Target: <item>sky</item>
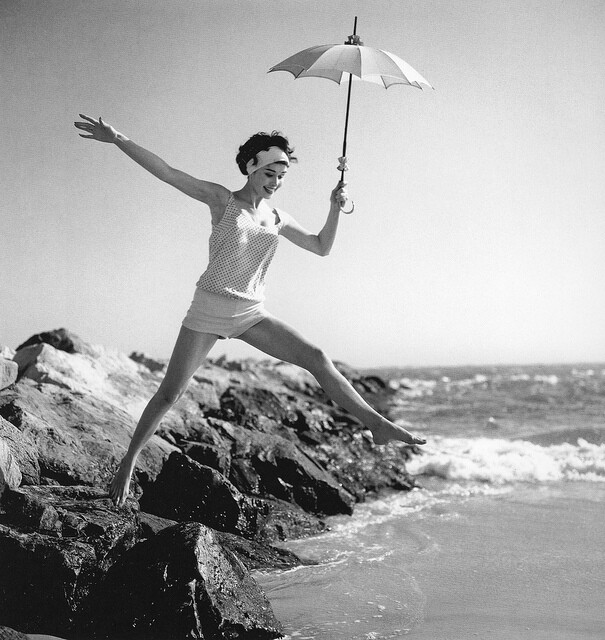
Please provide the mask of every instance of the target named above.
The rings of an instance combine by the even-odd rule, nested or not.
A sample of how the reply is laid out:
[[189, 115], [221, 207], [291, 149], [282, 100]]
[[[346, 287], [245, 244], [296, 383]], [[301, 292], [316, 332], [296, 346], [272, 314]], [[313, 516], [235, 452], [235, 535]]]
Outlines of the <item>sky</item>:
[[[1, 0], [0, 5], [0, 343], [14, 348], [34, 333], [64, 326], [94, 344], [168, 358], [208, 256], [209, 209], [152, 177], [113, 146], [81, 139], [73, 125], [79, 113], [102, 118], [128, 137], [189, 174], [239, 190], [244, 181], [233, 160], [238, 148], [253, 132], [277, 129], [287, 134], [299, 158], [273, 202], [315, 233], [324, 224], [341, 154], [346, 88], [328, 81], [267, 72], [271, 66], [313, 44], [342, 43], [351, 32], [355, 15], [363, 44], [396, 53], [429, 80], [435, 91], [353, 83], [348, 145], [348, 190], [357, 208], [342, 219], [331, 255], [320, 258], [282, 240], [267, 280], [267, 308], [338, 360], [360, 367], [605, 361], [605, 65], [605, 4], [600, 0], [306, 0]], [[240, 340], [220, 341], [210, 356], [263, 357]]]

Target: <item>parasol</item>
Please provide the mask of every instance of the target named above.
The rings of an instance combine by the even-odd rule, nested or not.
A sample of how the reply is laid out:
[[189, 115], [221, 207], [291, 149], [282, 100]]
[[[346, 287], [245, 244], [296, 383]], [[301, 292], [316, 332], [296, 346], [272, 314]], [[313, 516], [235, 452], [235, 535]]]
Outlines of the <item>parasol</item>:
[[[401, 58], [389, 52], [365, 46], [357, 34], [357, 17], [355, 17], [353, 33], [343, 45], [324, 45], [314, 46], [297, 53], [270, 68], [268, 72], [285, 71], [292, 73], [295, 78], [312, 77], [326, 78], [340, 84], [348, 77], [348, 87], [342, 155], [339, 159], [338, 169], [341, 173], [341, 180], [344, 181], [344, 172], [348, 170], [346, 154], [347, 148], [347, 138], [353, 75], [361, 80], [378, 84], [387, 89], [392, 85], [401, 84], [419, 88], [433, 88], [431, 84]], [[344, 213], [352, 213], [354, 206], [349, 210]]]

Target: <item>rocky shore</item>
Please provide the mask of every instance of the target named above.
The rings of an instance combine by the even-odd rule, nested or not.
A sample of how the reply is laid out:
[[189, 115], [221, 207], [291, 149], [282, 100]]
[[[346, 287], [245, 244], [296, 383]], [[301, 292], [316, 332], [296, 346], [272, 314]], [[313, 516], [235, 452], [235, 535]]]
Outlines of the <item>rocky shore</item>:
[[[212, 360], [197, 371], [186, 393], [139, 457], [130, 497], [123, 508], [114, 508], [105, 489], [129, 442], [139, 414], [161, 381], [166, 364], [139, 353], [125, 354], [88, 343], [63, 328], [34, 336], [15, 349], [0, 345], [0, 629], [0, 639], [52, 636], [76, 640], [178, 640], [187, 638], [260, 640], [282, 637], [281, 626], [253, 576], [254, 569], [293, 567], [305, 561], [273, 545], [287, 539], [316, 534], [326, 529], [325, 515], [351, 514], [356, 503], [385, 488], [408, 490], [415, 485], [404, 464], [415, 448], [398, 445], [377, 448], [358, 422], [327, 400], [313, 378], [303, 370], [286, 363]], [[343, 365], [338, 366], [370, 403], [382, 402], [391, 391], [381, 378], [363, 376]]]

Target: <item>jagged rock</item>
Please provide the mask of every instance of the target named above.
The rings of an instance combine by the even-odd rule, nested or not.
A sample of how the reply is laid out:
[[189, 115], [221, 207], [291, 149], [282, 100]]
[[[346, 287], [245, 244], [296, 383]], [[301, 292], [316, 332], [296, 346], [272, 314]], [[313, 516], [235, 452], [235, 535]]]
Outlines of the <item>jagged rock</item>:
[[406, 469], [406, 462], [412, 454], [419, 452], [416, 447], [396, 443], [376, 448], [370, 435], [362, 431], [357, 431], [352, 433], [342, 432], [338, 436], [332, 435], [318, 446], [308, 447], [301, 443], [301, 447], [309, 452], [318, 463], [325, 467], [329, 474], [360, 502], [370, 493], [376, 493], [385, 489], [409, 490], [417, 485]]
[[290, 417], [288, 408], [270, 389], [262, 388], [242, 388], [230, 387], [220, 396], [221, 417], [230, 421], [253, 428], [270, 430], [274, 423], [287, 423]]
[[315, 564], [308, 561], [304, 561], [295, 554], [287, 550], [250, 540], [245, 539], [240, 536], [223, 532], [216, 532], [217, 537], [222, 547], [227, 549], [234, 553], [243, 564], [248, 571], [267, 569], [286, 569], [291, 568], [305, 564]]
[[3, 513], [0, 517], [0, 522], [25, 532], [32, 531], [43, 534], [85, 541], [94, 547], [99, 569], [106, 570], [118, 555], [138, 541], [139, 535], [138, 504], [129, 498], [121, 509], [115, 509], [106, 492], [98, 488], [79, 486], [68, 487], [60, 486], [40, 486], [38, 487], [24, 487], [6, 492], [1, 503]]
[[20, 486], [22, 479], [21, 471], [7, 443], [0, 437], [0, 495], [1, 497], [6, 488], [14, 489]]
[[77, 631], [87, 622], [90, 608], [89, 595], [105, 571], [120, 554], [138, 541], [138, 527], [136, 502], [129, 500], [124, 508], [116, 511], [102, 491], [86, 487], [24, 487], [15, 491], [6, 491], [2, 497], [0, 523], [0, 620], [27, 633], [49, 633], [60, 635]]
[[370, 393], [380, 393], [385, 391], [388, 387], [387, 383], [383, 379], [378, 376], [374, 375], [368, 375], [360, 377], [360, 382], [365, 392]]
[[[207, 360], [196, 372], [193, 377], [192, 381], [211, 385], [215, 390], [217, 394], [217, 400], [228, 388], [234, 384], [242, 384], [244, 380], [251, 380], [256, 377], [255, 374], [241, 373], [234, 373], [215, 364], [211, 360]], [[220, 400], [216, 406], [220, 408]]]
[[232, 472], [230, 478], [235, 485], [246, 493], [273, 497], [295, 503], [307, 511], [318, 514], [329, 515], [343, 513], [352, 514], [355, 499], [336, 482], [332, 476], [292, 442], [277, 435], [271, 435], [249, 430], [223, 422], [222, 428], [233, 441], [232, 456]]
[[[89, 345], [80, 339], [77, 352], [58, 349], [46, 342], [35, 342], [28, 346], [22, 346], [15, 355], [15, 361], [19, 367], [19, 379], [28, 378], [36, 382], [50, 384], [82, 396], [92, 396], [97, 400], [113, 407], [120, 412], [127, 412], [134, 420], [138, 420], [146, 405], [159, 386], [162, 376], [158, 371], [152, 371], [146, 366], [118, 352], [98, 346]], [[176, 439], [197, 437], [198, 431], [204, 427], [203, 410], [217, 410], [220, 406], [219, 398], [211, 381], [197, 378], [190, 384], [186, 395], [164, 420], [159, 433], [170, 434], [172, 440]]]
[[[235, 554], [249, 571], [261, 569], [286, 569], [305, 564], [311, 564], [311, 562], [302, 560], [292, 552], [268, 544], [246, 539], [226, 532], [214, 531], [222, 546]], [[167, 528], [178, 524], [176, 521], [159, 517], [145, 512], [140, 513], [141, 534], [142, 538], [150, 538]]]
[[388, 388], [388, 383], [377, 375], [363, 375], [358, 371], [346, 364], [341, 362], [333, 362], [339, 371], [353, 386], [361, 394], [377, 394], [384, 393]]
[[0, 416], [0, 441], [3, 441], [8, 447], [20, 471], [22, 479], [22, 483], [28, 485], [35, 485], [40, 483], [40, 467], [38, 461], [38, 449], [36, 444], [33, 439], [29, 437], [12, 424]]
[[143, 365], [139, 365], [123, 354], [90, 345], [83, 351], [72, 352], [58, 349], [46, 342], [19, 348], [13, 360], [19, 365], [19, 378], [28, 378], [37, 382], [50, 384], [83, 395], [93, 395], [97, 399], [129, 413], [134, 418], [138, 418], [159, 383]]
[[8, 360], [12, 360], [14, 356], [15, 352], [15, 350], [6, 345], [4, 345], [0, 344], [0, 357], [2, 357]]
[[[312, 401], [290, 392], [283, 382], [275, 382], [275, 374], [266, 366], [259, 371], [268, 375], [247, 385], [229, 386], [220, 397], [220, 411], [211, 414], [228, 422], [233, 422], [251, 429], [268, 433], [277, 433], [283, 437], [289, 437], [289, 431], [294, 430], [299, 434], [306, 432], [326, 432], [334, 430], [333, 416], [320, 401]], [[315, 394], [320, 397], [324, 394], [320, 390]]]
[[214, 364], [219, 367], [229, 371], [245, 372], [256, 368], [256, 360], [250, 358], [246, 359], [242, 359], [230, 361], [224, 353], [214, 361]]
[[22, 349], [30, 346], [44, 343], [52, 346], [56, 349], [64, 351], [68, 353], [80, 353], [87, 354], [91, 352], [91, 345], [80, 338], [80, 337], [64, 328], [53, 330], [36, 334], [17, 347], [17, 352]]
[[182, 447], [182, 451], [192, 459], [201, 464], [212, 468], [218, 471], [228, 478], [231, 466], [231, 455], [230, 450], [225, 444], [219, 445], [206, 443], [186, 442]]
[[185, 394], [173, 409], [166, 415], [159, 428], [158, 434], [177, 443], [183, 442], [188, 440], [205, 441], [208, 435], [212, 431], [205, 416], [206, 412], [215, 410], [220, 404], [215, 390], [206, 383], [199, 384], [194, 382], [189, 385]]
[[79, 614], [93, 584], [97, 581], [99, 572], [93, 547], [85, 542], [34, 533], [24, 533], [0, 524], [0, 601], [0, 619], [12, 627], [21, 629], [27, 633], [46, 632], [58, 635], [74, 629]]
[[276, 499], [255, 499], [258, 511], [256, 540], [268, 543], [311, 536], [325, 532], [327, 528], [325, 522], [316, 516], [306, 512], [295, 504]]
[[278, 361], [274, 363], [260, 363], [258, 366], [265, 374], [279, 384], [283, 384], [287, 388], [305, 394], [312, 395], [317, 394], [320, 390], [319, 385], [314, 377], [306, 370], [290, 363]]
[[108, 573], [98, 600], [100, 612], [97, 630], [103, 625], [103, 632], [96, 637], [110, 638], [152, 640], [179, 640], [189, 638], [221, 638], [266, 640], [283, 636], [281, 626], [275, 618], [268, 600], [237, 558], [223, 547], [213, 531], [198, 522], [171, 526], [131, 549]]
[[252, 538], [256, 534], [258, 513], [253, 502], [237, 490], [237, 488], [215, 469], [199, 464], [184, 454], [175, 452], [168, 458], [155, 482], [147, 487], [141, 499], [141, 508], [145, 511], [162, 517], [179, 521], [197, 521], [220, 531], [226, 531]]
[[148, 369], [152, 372], [156, 372], [165, 370], [167, 365], [166, 361], [160, 361], [153, 358], [144, 353], [140, 352], [132, 352], [129, 356], [129, 358], [140, 364], [144, 365]]
[[[20, 377], [57, 386], [84, 396], [90, 396], [130, 415], [133, 419], [137, 420], [150, 399], [156, 391], [162, 378], [161, 372], [120, 353], [100, 346], [89, 345], [75, 336], [71, 336], [78, 341], [78, 350], [72, 351], [55, 348], [50, 342], [40, 342], [32, 338], [22, 345], [15, 357], [20, 369]], [[198, 437], [198, 432], [204, 429], [203, 411], [219, 409], [220, 404], [216, 389], [211, 380], [196, 376], [178, 406], [165, 417], [158, 435], [164, 434], [171, 443], [182, 439]]]
[[17, 380], [18, 372], [18, 364], [11, 359], [0, 356], [0, 390], [7, 388]]
[[179, 523], [177, 521], [161, 517], [141, 510], [139, 514], [140, 530], [140, 535], [142, 539], [152, 537], [164, 529]]
[[[15, 395], [0, 398], [0, 415], [14, 425], [29, 439], [36, 443], [38, 461], [43, 479], [65, 485], [76, 485], [81, 484], [106, 486], [128, 445], [135, 425], [133, 420], [128, 414], [89, 395], [75, 394], [50, 384], [36, 384], [29, 380], [22, 380], [15, 386]], [[152, 480], [158, 475], [164, 460], [175, 448], [157, 436], [153, 436], [139, 458], [137, 465], [137, 474], [143, 482]]]

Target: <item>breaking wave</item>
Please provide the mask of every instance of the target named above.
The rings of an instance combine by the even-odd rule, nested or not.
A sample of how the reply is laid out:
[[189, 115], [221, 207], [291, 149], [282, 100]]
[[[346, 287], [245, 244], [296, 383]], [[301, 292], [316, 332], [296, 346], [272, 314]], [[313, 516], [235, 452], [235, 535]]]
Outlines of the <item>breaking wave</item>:
[[408, 471], [414, 475], [432, 476], [448, 480], [481, 482], [496, 485], [501, 485], [518, 482], [534, 483], [560, 481], [574, 481], [605, 482], [605, 443], [594, 444], [579, 437], [575, 444], [565, 443], [544, 446], [523, 440], [512, 440], [485, 438], [453, 438], [436, 436], [430, 439], [420, 455], [414, 456], [407, 464]]

